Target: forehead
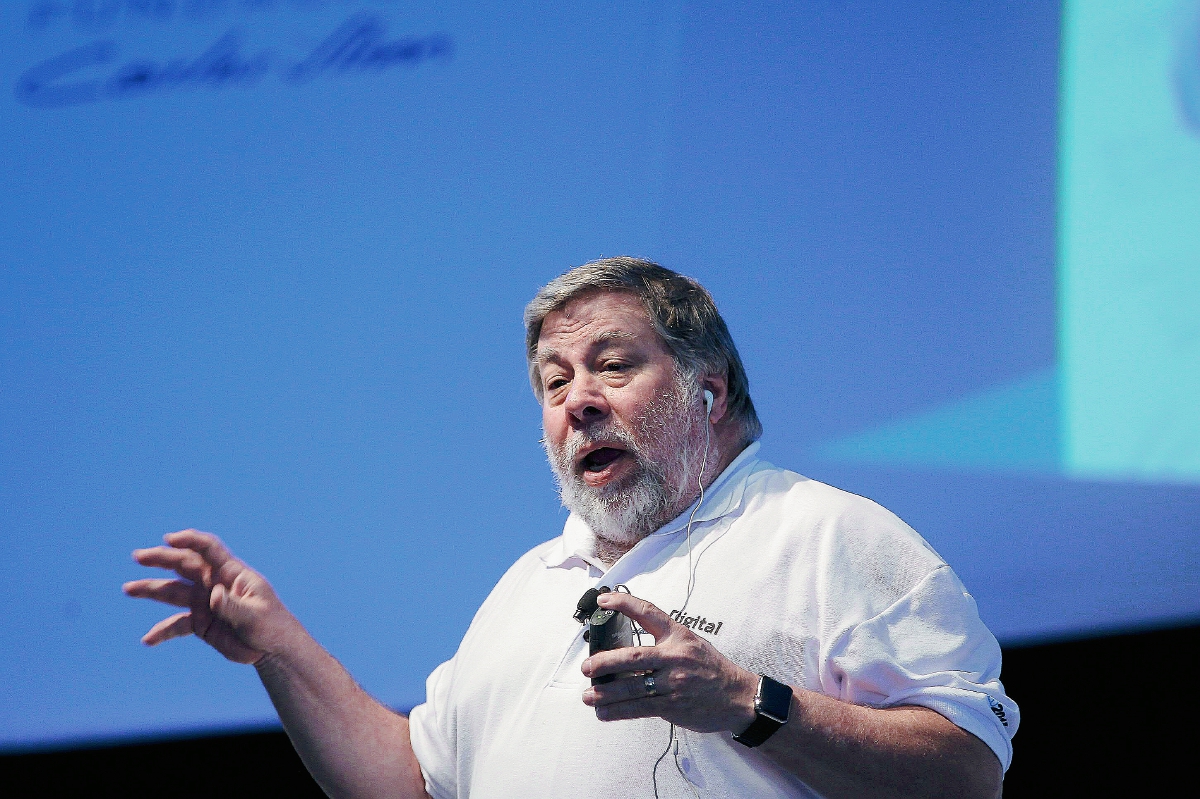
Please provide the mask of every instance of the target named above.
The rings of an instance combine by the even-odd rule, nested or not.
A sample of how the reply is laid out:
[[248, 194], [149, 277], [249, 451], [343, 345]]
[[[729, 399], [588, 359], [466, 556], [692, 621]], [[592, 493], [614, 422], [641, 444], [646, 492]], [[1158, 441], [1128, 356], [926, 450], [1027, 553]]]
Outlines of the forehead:
[[604, 341], [624, 339], [665, 349], [640, 300], [636, 295], [626, 292], [593, 291], [578, 296], [569, 301], [561, 308], [547, 314], [541, 328], [538, 341], [538, 352], [540, 356], [550, 349], [557, 351], [564, 347], [586, 345]]

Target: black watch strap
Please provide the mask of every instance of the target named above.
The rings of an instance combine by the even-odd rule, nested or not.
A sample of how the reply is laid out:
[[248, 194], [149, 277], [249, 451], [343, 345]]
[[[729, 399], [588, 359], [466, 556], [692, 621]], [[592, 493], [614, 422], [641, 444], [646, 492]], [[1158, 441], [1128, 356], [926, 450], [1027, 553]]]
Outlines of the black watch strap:
[[732, 735], [734, 740], [748, 747], [757, 747], [771, 737], [788, 719], [793, 691], [791, 687], [761, 674], [754, 707], [756, 718], [746, 730], [739, 734]]

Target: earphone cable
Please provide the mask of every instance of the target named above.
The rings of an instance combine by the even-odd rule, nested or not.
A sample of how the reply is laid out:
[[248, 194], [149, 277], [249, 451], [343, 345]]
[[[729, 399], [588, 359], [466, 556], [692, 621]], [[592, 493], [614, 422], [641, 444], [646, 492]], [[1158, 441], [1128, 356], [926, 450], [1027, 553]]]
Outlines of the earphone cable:
[[[691, 532], [695, 517], [703, 503], [705, 491], [703, 481], [710, 449], [710, 435], [711, 425], [709, 421], [706, 407], [705, 426], [705, 445], [700, 469], [697, 479], [699, 497], [690, 514], [685, 533], [688, 550], [688, 582], [686, 596], [679, 614], [681, 618], [688, 605], [694, 587], [693, 558]], [[672, 745], [676, 743], [676, 724], [670, 723], [669, 737], [667, 745], [655, 763], [652, 772], [652, 780], [655, 799], [659, 799], [657, 779], [657, 770], [663, 759], [671, 753]], [[691, 791], [698, 797], [698, 793], [681, 768], [678, 757], [677, 745], [674, 759], [677, 770]], [[682, 738], [682, 730], [679, 737]]]
[[693, 572], [693, 557], [691, 535], [695, 517], [704, 501], [705, 489], [703, 479], [707, 466], [707, 462], [710, 449], [710, 430], [711, 426], [706, 414], [705, 421], [705, 445], [700, 470], [696, 480], [699, 490], [699, 497], [689, 516], [685, 534], [688, 548], [688, 584], [684, 602], [680, 612], [681, 617], [686, 609], [693, 591], [695, 580], [695, 576]]

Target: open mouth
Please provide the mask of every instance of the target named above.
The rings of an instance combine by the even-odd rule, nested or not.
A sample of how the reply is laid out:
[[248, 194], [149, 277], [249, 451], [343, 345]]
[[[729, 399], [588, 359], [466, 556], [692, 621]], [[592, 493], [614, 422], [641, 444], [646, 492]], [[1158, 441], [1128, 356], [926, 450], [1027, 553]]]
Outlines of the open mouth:
[[580, 465], [584, 472], [600, 472], [626, 453], [624, 450], [611, 447], [601, 447], [590, 452], [580, 461]]

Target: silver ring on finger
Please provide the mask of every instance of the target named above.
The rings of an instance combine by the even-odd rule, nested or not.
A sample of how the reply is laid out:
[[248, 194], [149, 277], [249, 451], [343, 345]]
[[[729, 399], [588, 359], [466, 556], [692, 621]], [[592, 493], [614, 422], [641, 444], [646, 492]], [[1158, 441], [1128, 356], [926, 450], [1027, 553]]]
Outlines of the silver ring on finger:
[[653, 672], [644, 675], [643, 680], [646, 696], [653, 696], [657, 695], [657, 688]]

